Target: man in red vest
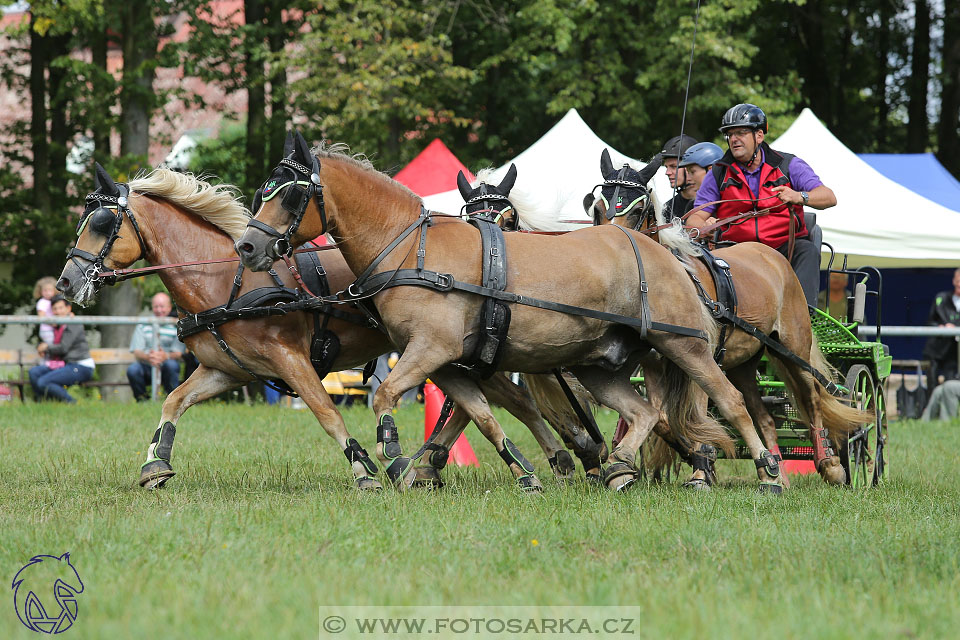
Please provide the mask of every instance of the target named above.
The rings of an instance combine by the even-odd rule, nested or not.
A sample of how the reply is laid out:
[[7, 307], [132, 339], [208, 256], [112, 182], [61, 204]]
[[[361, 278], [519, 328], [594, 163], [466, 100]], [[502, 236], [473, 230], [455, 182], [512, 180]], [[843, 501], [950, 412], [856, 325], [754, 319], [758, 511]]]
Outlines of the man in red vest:
[[721, 240], [735, 242], [756, 241], [775, 248], [790, 260], [801, 284], [808, 304], [816, 307], [819, 288], [819, 271], [820, 257], [816, 246], [807, 239], [808, 232], [804, 223], [803, 208], [825, 209], [836, 205], [835, 193], [823, 184], [808, 164], [798, 157], [773, 150], [764, 140], [768, 125], [764, 112], [755, 104], [739, 104], [728, 110], [723, 116], [720, 128], [728, 143], [728, 151], [705, 177], [697, 193], [694, 208], [703, 207], [688, 218], [688, 226], [703, 227], [747, 212], [758, 211], [761, 215], [741, 219], [724, 228]]

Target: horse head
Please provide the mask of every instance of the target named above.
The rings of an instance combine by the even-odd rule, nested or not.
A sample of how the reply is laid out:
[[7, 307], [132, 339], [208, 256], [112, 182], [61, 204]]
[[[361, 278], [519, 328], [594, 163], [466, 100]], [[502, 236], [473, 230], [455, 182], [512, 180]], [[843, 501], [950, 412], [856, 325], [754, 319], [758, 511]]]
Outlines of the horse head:
[[476, 186], [471, 186], [461, 170], [458, 174], [457, 181], [458, 188], [465, 202], [463, 212], [466, 217], [477, 216], [490, 219], [506, 230], [516, 230], [518, 222], [516, 209], [509, 199], [510, 192], [516, 182], [517, 168], [512, 163], [504, 178], [499, 185], [493, 185], [486, 182], [485, 177], [480, 179]]
[[600, 194], [594, 198], [593, 191], [584, 197], [584, 208], [587, 213], [592, 215], [595, 225], [609, 224], [621, 217], [624, 221], [625, 225], [637, 229], [643, 229], [650, 225], [654, 217], [652, 200], [646, 186], [660, 165], [651, 162], [640, 172], [625, 163], [619, 169], [614, 166], [608, 149], [603, 149], [600, 160], [600, 170], [605, 182], [598, 185]]
[[86, 196], [84, 210], [77, 226], [77, 241], [75, 247], [69, 250], [67, 262], [56, 287], [69, 299], [82, 306], [92, 302], [102, 282], [96, 275], [105, 269], [118, 269], [128, 266], [146, 255], [140, 230], [128, 201], [130, 190], [126, 184], [116, 183], [101, 165], [96, 164], [94, 178], [95, 190]]
[[[284, 157], [254, 196], [253, 211], [255, 218], [248, 223], [248, 228], [236, 245], [237, 252], [245, 265], [253, 270], [262, 271], [269, 269], [277, 259], [291, 254], [295, 246], [310, 238], [326, 233], [326, 217], [318, 158], [312, 153], [306, 140], [299, 131], [288, 132], [284, 147]], [[305, 216], [314, 207], [321, 220], [319, 232], [305, 235], [298, 233]]]

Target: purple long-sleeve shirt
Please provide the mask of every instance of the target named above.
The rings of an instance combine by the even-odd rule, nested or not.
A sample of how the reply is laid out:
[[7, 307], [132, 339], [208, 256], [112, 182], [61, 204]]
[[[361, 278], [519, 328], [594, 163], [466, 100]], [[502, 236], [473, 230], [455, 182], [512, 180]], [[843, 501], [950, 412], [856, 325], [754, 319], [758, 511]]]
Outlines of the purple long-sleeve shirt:
[[[822, 181], [807, 163], [798, 157], [794, 157], [789, 166], [789, 173], [792, 189], [796, 191], [810, 191], [817, 187], [822, 185]], [[705, 177], [697, 193], [694, 204], [695, 208], [705, 203], [720, 200], [719, 187], [711, 170]], [[738, 164], [746, 177], [747, 185], [753, 194], [757, 194], [760, 186], [760, 172], [762, 163], [753, 171], [747, 171], [743, 166]], [[713, 204], [702, 208], [705, 212], [712, 214], [716, 211], [717, 205]], [[765, 159], [765, 153], [761, 148], [761, 160]]]

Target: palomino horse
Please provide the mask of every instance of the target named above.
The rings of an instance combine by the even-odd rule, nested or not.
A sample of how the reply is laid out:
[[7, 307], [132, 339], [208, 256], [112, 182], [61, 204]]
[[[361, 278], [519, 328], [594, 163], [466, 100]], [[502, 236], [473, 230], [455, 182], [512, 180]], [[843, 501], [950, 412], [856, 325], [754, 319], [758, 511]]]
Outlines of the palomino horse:
[[[213, 186], [184, 174], [161, 169], [119, 187], [98, 165], [96, 179], [97, 191], [90, 196], [74, 254], [64, 268], [58, 287], [69, 297], [82, 305], [92, 301], [100, 284], [95, 274], [103, 268], [122, 269], [142, 257], [154, 265], [177, 264], [204, 257], [221, 263], [183, 266], [158, 272], [182, 312], [193, 315], [223, 304], [234, 283], [237, 270], [232, 240], [243, 232], [250, 215], [235, 198], [235, 189], [225, 185]], [[357, 442], [347, 432], [339, 412], [324, 389], [309, 356], [314, 325], [309, 311], [230, 321], [217, 328], [238, 361], [232, 358], [208, 330], [184, 339], [202, 365], [164, 401], [160, 421], [141, 473], [141, 486], [159, 487], [174, 474], [169, 460], [177, 421], [190, 406], [250, 381], [255, 375], [284, 380], [300, 395], [329, 435], [343, 448], [359, 488], [372, 489], [381, 487], [373, 475], [378, 470]], [[573, 461], [546, 427], [531, 400], [503, 376], [494, 376], [483, 385], [485, 395], [507, 408], [530, 427], [560, 479], [573, 473]], [[334, 370], [357, 366], [391, 349], [384, 333], [350, 321], [349, 316], [365, 321], [363, 314], [347, 308], [339, 317], [329, 317], [327, 327], [339, 339], [339, 353], [331, 365]], [[318, 253], [332, 287], [344, 287], [355, 278], [336, 249]], [[234, 293], [240, 296], [259, 287], [277, 289], [273, 279], [265, 274], [252, 273], [243, 278], [243, 287]], [[586, 434], [575, 430], [563, 436], [575, 444], [586, 443], [583, 455], [593, 454], [588, 468], [598, 467], [597, 447], [590, 446]], [[468, 422], [468, 414], [455, 410], [451, 423]], [[419, 480], [436, 485], [440, 480], [432, 470]], [[288, 288], [294, 286], [292, 276], [283, 268], [283, 283]]]
[[[813, 335], [808, 308], [800, 285], [788, 261], [777, 251], [763, 244], [750, 242], [716, 249], [714, 255], [728, 264], [736, 289], [736, 314], [812, 364], [820, 373], [829, 379], [831, 369], [824, 359]], [[809, 371], [771, 349], [767, 350], [780, 377], [785, 382], [810, 430], [811, 440], [814, 444], [814, 462], [824, 481], [833, 484], [845, 483], [845, 471], [829, 440], [838, 443], [867, 418], [860, 412], [844, 404], [828, 392]], [[764, 406], [756, 382], [757, 367], [765, 350], [762, 343], [742, 330], [732, 328], [724, 343], [721, 364], [730, 379], [743, 395], [752, 418], [762, 431], [767, 447], [779, 457], [774, 420]], [[593, 220], [602, 225], [620, 219], [623, 226], [640, 230], [662, 223], [662, 218], [652, 216], [633, 208], [617, 212], [617, 217], [608, 215], [606, 203], [615, 200], [635, 202], [645, 190], [643, 177], [630, 167], [615, 168], [606, 149], [601, 156], [600, 168], [605, 181], [593, 206]], [[659, 242], [675, 250], [683, 264], [700, 282], [711, 300], [717, 300], [716, 285], [708, 267], [697, 256], [701, 251], [679, 226], [679, 221], [673, 226], [659, 231]], [[656, 388], [657, 375], [645, 365], [645, 373], [655, 385], [647, 390], [657, 394], [662, 392]]]
[[[683, 266], [665, 249], [646, 236], [614, 226], [595, 227], [559, 236], [504, 234], [505, 251], [480, 255], [481, 234], [475, 226], [456, 218], [430, 218], [417, 195], [367, 165], [342, 154], [321, 150], [314, 155], [298, 133], [294, 153], [280, 162], [263, 187], [279, 197], [264, 198], [236, 248], [246, 266], [263, 271], [293, 246], [328, 230], [337, 241], [349, 266], [361, 276], [348, 290], [349, 298], [370, 303], [395, 345], [404, 348], [401, 359], [374, 396], [374, 409], [378, 422], [378, 455], [391, 465], [402, 457], [390, 412], [402, 393], [423, 381], [427, 375], [470, 354], [486, 330], [479, 321], [485, 300], [492, 297], [510, 303], [510, 327], [496, 365], [503, 370], [537, 373], [566, 366], [598, 401], [620, 412], [630, 426], [604, 473], [608, 487], [621, 488], [636, 480], [635, 454], [660, 415], [630, 384], [629, 376], [652, 347], [665, 356], [666, 410], [671, 428], [691, 440], [730, 445], [725, 429], [707, 417], [691, 390], [690, 378], [705, 390], [726, 419], [739, 430], [756, 462], [761, 486], [778, 493], [782, 488], [778, 464], [762, 444], [740, 395], [713, 360], [710, 340], [717, 326], [698, 298]], [[529, 465], [488, 411], [477, 426], [498, 450], [521, 485], [528, 483]], [[474, 380], [455, 369], [443, 369], [443, 380], [458, 405], [486, 409]], [[505, 292], [478, 285], [485, 279], [483, 263], [507, 257]], [[444, 444], [457, 434], [445, 429], [438, 439]]]

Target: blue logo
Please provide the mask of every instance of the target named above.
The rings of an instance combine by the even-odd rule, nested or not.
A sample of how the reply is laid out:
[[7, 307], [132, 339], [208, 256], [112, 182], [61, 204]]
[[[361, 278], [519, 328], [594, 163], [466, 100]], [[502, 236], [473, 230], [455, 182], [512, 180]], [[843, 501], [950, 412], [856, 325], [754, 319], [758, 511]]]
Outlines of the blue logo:
[[77, 595], [83, 592], [84, 586], [75, 568], [71, 563], [68, 551], [59, 557], [47, 555], [34, 556], [15, 576], [12, 585], [16, 610], [19, 619], [25, 626], [33, 631], [48, 634], [60, 633], [70, 628], [78, 615]]

